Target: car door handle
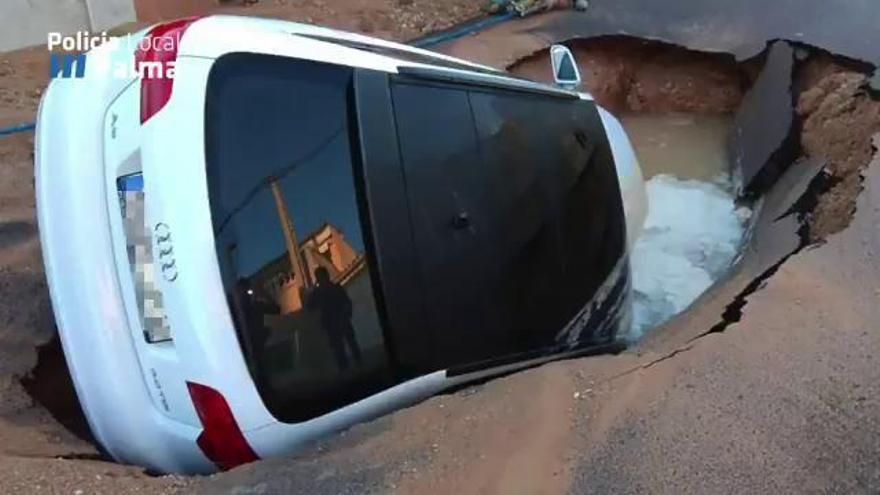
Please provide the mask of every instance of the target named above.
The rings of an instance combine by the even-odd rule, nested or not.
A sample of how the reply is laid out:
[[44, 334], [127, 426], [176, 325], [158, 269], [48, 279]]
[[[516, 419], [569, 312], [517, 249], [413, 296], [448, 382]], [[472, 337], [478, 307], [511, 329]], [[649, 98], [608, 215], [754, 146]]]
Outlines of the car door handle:
[[469, 227], [471, 222], [468, 212], [459, 212], [452, 220], [452, 227], [457, 230], [465, 229]]

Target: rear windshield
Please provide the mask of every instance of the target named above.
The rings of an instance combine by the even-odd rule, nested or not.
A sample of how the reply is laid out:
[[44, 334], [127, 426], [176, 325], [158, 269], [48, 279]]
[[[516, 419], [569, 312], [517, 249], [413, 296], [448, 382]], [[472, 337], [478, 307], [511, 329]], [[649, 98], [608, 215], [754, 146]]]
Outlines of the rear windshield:
[[217, 253], [225, 289], [244, 355], [264, 402], [277, 419], [288, 422], [304, 421], [355, 401], [388, 385], [388, 362], [369, 271], [369, 257], [356, 190], [350, 138], [348, 98], [352, 75], [351, 68], [288, 58], [250, 54], [230, 54], [219, 59], [212, 68], [207, 89], [205, 130], [208, 186]]

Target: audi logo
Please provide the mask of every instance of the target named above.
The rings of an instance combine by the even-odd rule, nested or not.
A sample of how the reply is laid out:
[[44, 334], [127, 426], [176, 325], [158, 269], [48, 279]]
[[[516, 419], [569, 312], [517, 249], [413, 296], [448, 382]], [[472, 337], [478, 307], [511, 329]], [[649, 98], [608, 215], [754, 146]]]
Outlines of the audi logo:
[[157, 258], [161, 273], [164, 279], [169, 282], [173, 282], [177, 279], [179, 274], [177, 268], [173, 250], [172, 237], [169, 225], [163, 222], [158, 222], [154, 228], [154, 233], [158, 253]]

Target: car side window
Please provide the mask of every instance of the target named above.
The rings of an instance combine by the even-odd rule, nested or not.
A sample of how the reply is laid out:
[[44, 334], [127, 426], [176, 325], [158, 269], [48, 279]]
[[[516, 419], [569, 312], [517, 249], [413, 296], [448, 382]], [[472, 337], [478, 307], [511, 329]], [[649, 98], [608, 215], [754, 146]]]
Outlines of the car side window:
[[559, 189], [554, 179], [564, 162], [555, 134], [561, 132], [560, 113], [568, 104], [548, 97], [498, 91], [470, 90], [469, 95], [482, 158], [489, 179], [486, 185], [493, 222], [493, 260], [497, 275], [495, 282], [496, 300], [504, 321], [508, 326], [512, 349], [523, 352], [549, 345], [556, 330], [564, 324], [569, 313], [561, 302], [560, 292], [565, 290], [562, 244], [565, 240], [559, 228]]
[[594, 104], [590, 102], [500, 91], [490, 92], [473, 90], [469, 93], [484, 160], [488, 167], [495, 215], [499, 222], [509, 224], [499, 230], [504, 236], [508, 256], [519, 261], [502, 270], [508, 280], [501, 287], [510, 292], [507, 301], [515, 317], [512, 326], [526, 347], [551, 344], [556, 334], [593, 296], [624, 252], [624, 223], [619, 190], [613, 159], [608, 152], [606, 137]]
[[605, 138], [592, 103], [549, 96], [455, 84], [402, 79], [392, 87], [401, 155], [407, 182], [412, 229], [417, 248], [427, 316], [438, 366], [455, 367], [553, 347], [560, 330], [588, 303], [622, 253], [620, 230], [623, 220], [613, 161], [596, 153]]

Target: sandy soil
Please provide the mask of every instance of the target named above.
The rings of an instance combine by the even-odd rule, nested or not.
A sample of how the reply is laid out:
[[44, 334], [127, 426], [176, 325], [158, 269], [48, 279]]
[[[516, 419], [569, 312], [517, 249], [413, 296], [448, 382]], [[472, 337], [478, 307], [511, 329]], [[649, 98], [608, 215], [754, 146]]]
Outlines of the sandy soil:
[[31, 48], [14, 52], [0, 54], [0, 127], [25, 122], [32, 122], [43, 89], [47, 83], [47, 75], [49, 70], [48, 59], [44, 48]]
[[303, 0], [266, 0], [249, 5], [217, 8], [216, 12], [239, 15], [263, 16], [316, 24], [367, 34], [388, 39], [407, 40], [448, 28], [469, 19], [483, 15], [481, 8], [487, 3], [471, 0], [349, 0], [343, 1]]
[[448, 28], [469, 19], [484, 15], [483, 9], [489, 6], [488, 2], [465, 0], [349, 0], [338, 2], [319, 0], [224, 0], [218, 1], [206, 0], [174, 2], [165, 1], [143, 0], [140, 12], [142, 21], [155, 22], [163, 19], [212, 13], [266, 17], [310, 23], [368, 34], [388, 39], [407, 40]]
[[811, 219], [811, 233], [813, 240], [819, 240], [846, 227], [855, 209], [857, 195], [861, 188], [861, 171], [875, 151], [871, 137], [880, 130], [880, 101], [872, 100], [864, 90], [867, 77], [859, 72], [831, 70], [829, 75], [820, 78], [816, 84], [801, 93], [796, 110], [803, 120], [802, 145], [804, 152], [813, 156], [820, 156], [828, 160], [828, 167], [836, 182], [830, 191], [822, 197]]

